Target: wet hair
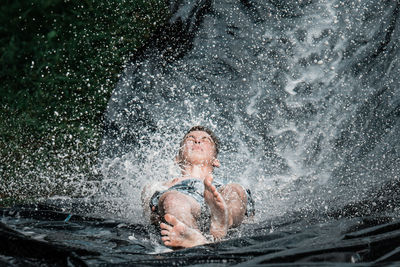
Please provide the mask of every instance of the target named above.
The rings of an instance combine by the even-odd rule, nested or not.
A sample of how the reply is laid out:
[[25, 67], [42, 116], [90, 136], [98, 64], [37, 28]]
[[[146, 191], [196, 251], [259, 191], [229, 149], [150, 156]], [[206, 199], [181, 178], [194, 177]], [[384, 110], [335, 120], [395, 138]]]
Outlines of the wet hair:
[[194, 131], [201, 131], [205, 132], [210, 135], [210, 136], [214, 143], [215, 149], [215, 157], [218, 155], [219, 151], [220, 143], [219, 139], [211, 129], [207, 127], [203, 126], [194, 126], [190, 128], [186, 133], [180, 144], [179, 155], [180, 157], [181, 155], [181, 150], [183, 146], [183, 144], [188, 134]]

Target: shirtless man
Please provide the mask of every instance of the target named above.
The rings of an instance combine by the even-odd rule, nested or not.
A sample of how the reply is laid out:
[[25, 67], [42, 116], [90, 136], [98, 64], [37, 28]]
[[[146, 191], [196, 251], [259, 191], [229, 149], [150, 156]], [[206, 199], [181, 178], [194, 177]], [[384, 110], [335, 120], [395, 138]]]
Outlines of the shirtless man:
[[215, 182], [212, 175], [214, 168], [221, 166], [217, 157], [219, 150], [219, 140], [210, 129], [202, 126], [195, 126], [190, 129], [183, 138], [176, 161], [181, 168], [182, 176], [174, 179], [163, 184], [162, 190], [152, 191], [150, 200], [145, 200], [152, 187], [148, 185], [143, 189], [142, 198], [145, 208], [150, 206], [152, 223], [156, 224], [160, 223], [162, 241], [166, 246], [175, 247], [190, 247], [210, 243], [200, 230], [203, 226], [205, 219], [210, 221], [209, 232], [216, 241], [225, 237], [229, 228], [239, 226], [246, 216], [254, 216], [254, 202], [251, 197], [250, 192], [237, 183], [232, 183], [224, 185]]

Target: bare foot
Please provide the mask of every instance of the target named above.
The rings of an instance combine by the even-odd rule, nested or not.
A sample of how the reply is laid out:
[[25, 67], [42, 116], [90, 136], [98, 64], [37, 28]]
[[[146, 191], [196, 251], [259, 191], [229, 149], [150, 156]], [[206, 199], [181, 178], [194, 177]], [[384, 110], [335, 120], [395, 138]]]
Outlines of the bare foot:
[[204, 195], [205, 200], [210, 209], [211, 215], [211, 219], [210, 232], [214, 238], [219, 239], [223, 238], [227, 234], [228, 226], [228, 222], [229, 216], [227, 206], [221, 194], [217, 191], [216, 187], [212, 183], [213, 179], [211, 175], [204, 179], [204, 184], [205, 188]]
[[185, 247], [183, 248], [191, 247], [208, 243], [205, 237], [198, 231], [186, 225], [182, 222], [177, 219], [172, 215], [166, 214], [164, 218], [168, 224], [162, 223], [160, 224], [161, 230], [162, 240], [166, 246], [175, 247]]

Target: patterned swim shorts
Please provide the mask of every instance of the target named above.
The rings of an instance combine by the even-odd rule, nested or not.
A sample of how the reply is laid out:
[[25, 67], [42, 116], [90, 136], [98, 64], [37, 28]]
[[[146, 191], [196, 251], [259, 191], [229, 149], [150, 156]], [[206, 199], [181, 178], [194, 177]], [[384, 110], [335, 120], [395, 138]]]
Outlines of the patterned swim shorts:
[[[201, 180], [194, 178], [189, 178], [191, 179], [186, 179], [165, 190], [161, 191], [156, 191], [152, 196], [150, 200], [150, 208], [155, 207], [155, 212], [158, 212], [158, 206], [160, 197], [165, 193], [169, 191], [177, 191], [182, 193], [195, 199], [199, 203], [201, 207], [205, 206], [204, 195], [203, 197], [204, 191], [204, 184]], [[245, 216], [249, 217], [255, 215], [255, 204], [253, 199], [251, 195], [251, 190], [243, 188], [246, 192], [247, 196], [247, 203]], [[213, 183], [217, 189], [223, 186], [223, 183], [214, 182]]]

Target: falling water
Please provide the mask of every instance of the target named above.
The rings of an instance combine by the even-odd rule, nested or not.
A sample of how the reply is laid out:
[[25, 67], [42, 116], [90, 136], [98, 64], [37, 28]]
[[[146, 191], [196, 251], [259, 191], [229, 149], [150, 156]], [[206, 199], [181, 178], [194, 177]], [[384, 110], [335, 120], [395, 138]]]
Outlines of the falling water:
[[[282, 263], [286, 266], [319, 262], [389, 264], [399, 263], [400, 223], [399, 219], [400, 127], [400, 48], [400, 3], [395, 0], [314, 0], [283, 1], [275, 0], [214, 0], [170, 0], [171, 16], [168, 23], [158, 31], [144, 49], [138, 53], [126, 68], [109, 101], [105, 117], [104, 136], [97, 167], [102, 180], [81, 187], [89, 189], [85, 198], [56, 197], [33, 207], [2, 208], [0, 226], [0, 262], [23, 265], [30, 264], [99, 265], [119, 264], [140, 265], [183, 265], [210, 264], [227, 265], [244, 263], [251, 266]], [[215, 171], [215, 177], [225, 182], [236, 181], [251, 189], [256, 202], [256, 215], [254, 221], [229, 234], [227, 241], [169, 253], [167, 248], [161, 245], [159, 233], [142, 214], [141, 189], [145, 184], [168, 180], [181, 174], [174, 160], [183, 134], [194, 124], [211, 127], [223, 142], [219, 158], [223, 166]]]
[[113, 213], [120, 212], [134, 220], [141, 217], [140, 191], [143, 184], [170, 179], [180, 174], [174, 161], [180, 139], [189, 127], [198, 124], [212, 127], [222, 140], [221, 168], [215, 171], [215, 176], [226, 181], [237, 181], [252, 189], [256, 201], [257, 221], [299, 210], [323, 211], [372, 197], [371, 193], [383, 183], [399, 178], [399, 89], [399, 7], [398, 1], [321, 1], [290, 2], [282, 1], [178, 1], [170, 4], [173, 14], [167, 27], [161, 29], [160, 34], [126, 70], [110, 100], [106, 116], [107, 126], [102, 149], [102, 171], [105, 178], [103, 194], [111, 204]]

